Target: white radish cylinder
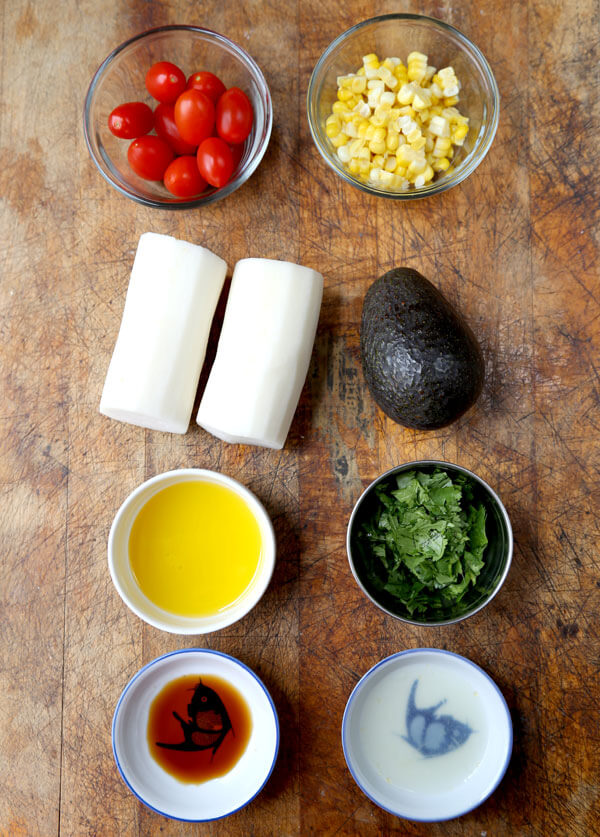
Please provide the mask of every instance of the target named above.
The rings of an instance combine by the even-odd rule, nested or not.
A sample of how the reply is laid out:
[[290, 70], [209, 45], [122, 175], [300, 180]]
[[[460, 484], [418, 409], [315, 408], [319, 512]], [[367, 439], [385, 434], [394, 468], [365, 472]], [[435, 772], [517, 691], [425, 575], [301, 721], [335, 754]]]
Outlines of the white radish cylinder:
[[225, 279], [227, 268], [226, 262], [205, 248], [169, 236], [145, 232], [140, 238], [130, 278], [120, 330], [107, 374], [100, 404], [100, 412], [111, 418], [152, 429], [183, 434], [188, 428], [213, 316]]
[[231, 443], [253, 444], [278, 449], [284, 445], [308, 370], [318, 321], [323, 289], [323, 276], [314, 270], [288, 262], [261, 259], [246, 259], [238, 262], [235, 267], [216, 356], [200, 405], [197, 418], [198, 424], [219, 438]]

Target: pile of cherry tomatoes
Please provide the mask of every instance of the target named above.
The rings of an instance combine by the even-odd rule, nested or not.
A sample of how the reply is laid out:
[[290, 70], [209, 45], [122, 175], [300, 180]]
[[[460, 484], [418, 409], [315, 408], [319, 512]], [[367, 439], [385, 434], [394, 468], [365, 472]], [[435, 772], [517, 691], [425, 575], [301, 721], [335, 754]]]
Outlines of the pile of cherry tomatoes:
[[151, 96], [159, 102], [154, 111], [145, 103], [138, 101], [121, 104], [112, 111], [108, 119], [109, 128], [116, 137], [133, 140], [128, 149], [128, 161], [134, 172], [142, 178], [155, 181], [162, 180], [169, 191], [178, 198], [189, 198], [200, 194], [210, 185], [219, 189], [229, 181], [241, 158], [245, 141], [251, 131], [254, 117], [251, 103], [245, 93], [237, 87], [227, 88], [217, 76], [207, 71], [195, 72], [187, 80], [181, 69], [171, 62], [161, 61], [152, 65], [145, 76], [145, 85]]

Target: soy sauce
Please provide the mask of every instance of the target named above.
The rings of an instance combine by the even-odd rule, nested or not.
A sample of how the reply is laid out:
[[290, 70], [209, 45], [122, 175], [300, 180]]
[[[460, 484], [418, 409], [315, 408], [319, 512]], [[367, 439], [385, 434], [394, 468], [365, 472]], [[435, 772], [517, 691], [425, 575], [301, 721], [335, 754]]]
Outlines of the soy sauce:
[[180, 781], [187, 783], [199, 783], [224, 775], [232, 769], [242, 756], [248, 744], [252, 727], [251, 713], [242, 695], [231, 683], [215, 675], [187, 675], [169, 682], [154, 699], [150, 707], [147, 731], [147, 739], [151, 755], [165, 771]]

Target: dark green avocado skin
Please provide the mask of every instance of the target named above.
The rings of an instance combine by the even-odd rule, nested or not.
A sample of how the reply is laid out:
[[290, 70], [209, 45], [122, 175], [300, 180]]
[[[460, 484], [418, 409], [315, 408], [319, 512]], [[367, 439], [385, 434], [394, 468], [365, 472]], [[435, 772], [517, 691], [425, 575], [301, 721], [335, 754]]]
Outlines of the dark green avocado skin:
[[453, 422], [474, 404], [480, 394], [484, 378], [484, 362], [480, 347], [472, 331], [437, 288], [416, 271], [408, 268], [396, 268], [388, 272], [374, 282], [367, 292], [363, 305], [360, 339], [361, 358], [364, 375], [373, 398], [381, 409], [396, 422], [407, 427], [428, 430], [443, 427]]

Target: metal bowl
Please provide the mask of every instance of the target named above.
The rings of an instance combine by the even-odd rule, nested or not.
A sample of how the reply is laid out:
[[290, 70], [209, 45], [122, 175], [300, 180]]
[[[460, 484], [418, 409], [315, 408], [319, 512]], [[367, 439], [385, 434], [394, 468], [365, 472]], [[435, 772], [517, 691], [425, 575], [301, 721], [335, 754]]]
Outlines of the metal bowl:
[[[391, 469], [380, 476], [367, 487], [358, 500], [351, 515], [347, 531], [347, 553], [352, 572], [358, 584], [371, 601], [389, 615], [408, 623], [423, 626], [436, 626], [454, 623], [473, 615], [486, 606], [500, 590], [508, 573], [513, 554], [513, 535], [509, 517], [499, 497], [487, 483], [474, 473], [461, 466], [439, 460], [421, 460], [407, 463]], [[476, 498], [484, 503], [486, 511], [486, 531], [488, 542], [484, 555], [485, 565], [478, 578], [477, 586], [469, 589], [460, 603], [434, 615], [426, 613], [422, 615], [411, 614], [386, 591], [376, 590], [368, 580], [364, 569], [362, 557], [356, 543], [358, 528], [365, 517], [369, 515], [378, 501], [375, 494], [375, 487], [384, 482], [391, 482], [397, 474], [410, 470], [417, 470], [430, 473], [438, 467], [452, 474], [463, 474], [472, 481]]]

